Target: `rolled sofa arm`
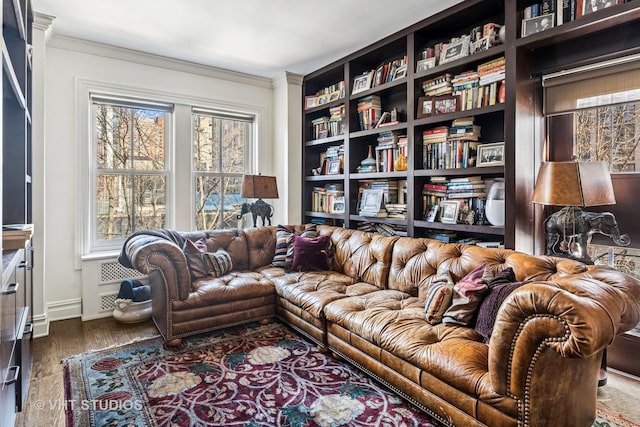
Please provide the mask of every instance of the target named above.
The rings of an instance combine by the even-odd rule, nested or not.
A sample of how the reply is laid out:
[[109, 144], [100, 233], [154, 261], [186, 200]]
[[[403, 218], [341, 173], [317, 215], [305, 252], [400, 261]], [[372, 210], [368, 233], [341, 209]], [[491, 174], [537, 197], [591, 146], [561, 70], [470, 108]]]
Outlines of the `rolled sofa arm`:
[[188, 298], [191, 286], [191, 279], [185, 254], [180, 247], [173, 242], [160, 236], [144, 234], [132, 235], [125, 243], [122, 251], [128, 258], [133, 268], [154, 278], [159, 274], [164, 280], [169, 300], [184, 300]]
[[606, 267], [588, 266], [583, 273], [555, 276], [551, 281], [536, 281], [517, 288], [505, 301], [499, 310], [490, 341], [488, 367], [493, 391], [501, 395], [510, 396], [521, 402], [520, 409], [524, 418], [543, 419], [545, 415], [541, 411], [550, 409], [549, 405], [554, 405], [551, 395], [563, 401], [592, 402], [595, 411], [595, 392], [602, 351], [607, 346], [611, 344], [617, 335], [631, 329], [640, 322], [640, 280]]

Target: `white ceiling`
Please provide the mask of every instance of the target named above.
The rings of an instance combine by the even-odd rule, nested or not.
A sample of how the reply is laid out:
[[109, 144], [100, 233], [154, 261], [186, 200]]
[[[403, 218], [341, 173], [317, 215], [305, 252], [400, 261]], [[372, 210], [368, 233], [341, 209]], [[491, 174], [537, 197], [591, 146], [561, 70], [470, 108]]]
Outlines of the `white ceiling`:
[[284, 71], [306, 74], [462, 1], [459, 0], [232, 0], [32, 0], [33, 10], [54, 16], [53, 33], [63, 35], [269, 78], [273, 78]]

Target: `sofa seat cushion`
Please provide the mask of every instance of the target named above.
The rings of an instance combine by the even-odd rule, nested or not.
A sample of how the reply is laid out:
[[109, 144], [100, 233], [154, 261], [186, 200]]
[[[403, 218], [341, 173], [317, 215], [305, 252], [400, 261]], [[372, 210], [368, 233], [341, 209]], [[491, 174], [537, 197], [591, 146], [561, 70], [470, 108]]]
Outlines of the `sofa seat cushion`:
[[437, 377], [441, 380], [470, 395], [477, 396], [477, 388], [487, 374], [488, 358], [488, 346], [481, 342], [481, 338], [472, 328], [429, 324], [424, 313], [424, 300], [396, 290], [384, 290], [347, 298], [330, 303], [325, 309], [326, 321], [335, 323], [359, 337]]
[[352, 295], [364, 294], [379, 289], [375, 286], [365, 283], [358, 283], [350, 276], [332, 271], [311, 271], [309, 272], [291, 272], [279, 277], [272, 277], [278, 297], [286, 300], [316, 318], [324, 318], [323, 311], [325, 306], [332, 301]]
[[172, 309], [177, 311], [182, 310], [186, 310], [207, 305], [211, 305], [248, 299], [267, 296], [275, 293], [273, 282], [258, 272], [246, 271], [233, 271], [218, 278], [213, 278], [209, 277], [197, 280], [192, 285], [193, 291], [191, 291], [187, 299], [183, 301], [176, 300], [172, 301]]

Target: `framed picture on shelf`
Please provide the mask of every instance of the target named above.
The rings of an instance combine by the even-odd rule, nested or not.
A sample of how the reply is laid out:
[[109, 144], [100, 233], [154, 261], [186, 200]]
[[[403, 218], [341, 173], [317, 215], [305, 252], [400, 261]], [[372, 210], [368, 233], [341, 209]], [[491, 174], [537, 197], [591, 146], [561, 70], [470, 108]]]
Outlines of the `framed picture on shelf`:
[[433, 99], [433, 114], [439, 114], [452, 113], [458, 111], [458, 96], [442, 96]]
[[583, 16], [596, 11], [618, 4], [623, 4], [623, 0], [578, 0], [577, 9], [578, 16]]
[[328, 164], [327, 173], [329, 175], [336, 175], [340, 173], [340, 166], [341, 162], [339, 158], [334, 160], [330, 160]]
[[337, 197], [331, 201], [331, 204], [329, 208], [329, 212], [333, 214], [340, 214], [345, 213], [345, 201], [344, 196], [339, 196]]
[[370, 89], [371, 85], [371, 81], [372, 77], [370, 73], [367, 73], [360, 76], [355, 77], [353, 85], [352, 94], [356, 94]]
[[456, 224], [459, 211], [459, 207], [460, 205], [459, 201], [449, 200], [445, 200], [440, 203], [440, 222], [445, 223]]
[[416, 73], [420, 72], [425, 71], [436, 66], [436, 59], [435, 57], [432, 57], [428, 58], [422, 59], [417, 62], [416, 69]]
[[429, 206], [429, 210], [427, 212], [425, 216], [425, 220], [428, 222], [435, 222], [439, 208], [439, 204], [434, 204]]
[[504, 142], [500, 142], [498, 143], [482, 144], [477, 146], [477, 167], [500, 166], [504, 165]]
[[337, 100], [340, 99], [341, 92], [342, 91], [338, 90], [333, 92], [329, 95], [329, 102], [332, 102]]
[[442, 64], [456, 60], [464, 57], [469, 54], [469, 37], [465, 37], [458, 41], [447, 44], [442, 51], [441, 55], [440, 64]]
[[373, 213], [377, 213], [382, 207], [384, 196], [384, 191], [380, 189], [364, 189], [363, 191], [359, 209], [360, 212]]
[[315, 107], [318, 106], [318, 97], [316, 96], [309, 96], [305, 97], [305, 109], [310, 109]]
[[392, 81], [395, 80], [406, 77], [407, 73], [407, 65], [405, 64], [396, 69], [392, 78]]
[[521, 30], [522, 38], [545, 30], [554, 27], [555, 21], [555, 14], [545, 14], [539, 16], [522, 20], [522, 26]]
[[417, 109], [417, 118], [422, 118], [431, 116], [433, 113], [433, 97], [419, 97]]

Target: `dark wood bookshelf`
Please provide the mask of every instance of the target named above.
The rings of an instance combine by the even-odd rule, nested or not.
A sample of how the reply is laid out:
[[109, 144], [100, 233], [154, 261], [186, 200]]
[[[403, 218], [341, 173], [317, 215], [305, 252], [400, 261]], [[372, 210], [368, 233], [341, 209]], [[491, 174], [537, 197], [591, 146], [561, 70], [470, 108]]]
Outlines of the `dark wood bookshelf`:
[[[303, 136], [304, 144], [303, 156], [317, 156], [317, 144], [341, 143], [345, 145], [344, 174], [327, 178], [303, 177], [303, 215], [305, 222], [319, 214], [309, 212], [310, 200], [308, 195], [315, 182], [336, 179], [343, 182], [348, 215], [339, 215], [330, 217], [352, 229], [365, 221], [385, 223], [392, 220], [381, 218], [368, 218], [355, 215], [359, 180], [374, 179], [407, 180], [407, 219], [401, 221], [410, 236], [420, 236], [432, 230], [454, 231], [463, 236], [484, 236], [488, 240], [503, 240], [506, 247], [539, 253], [545, 246], [541, 241], [542, 219], [541, 210], [531, 202], [536, 173], [545, 144], [541, 78], [544, 73], [621, 57], [630, 53], [640, 53], [640, 0], [635, 0], [592, 13], [551, 29], [522, 38], [520, 34], [523, 9], [534, 2], [528, 0], [468, 0], [427, 18], [336, 61], [304, 77], [303, 97], [342, 78], [345, 82], [347, 97], [345, 103], [348, 134], [335, 139], [313, 141], [309, 136], [311, 120], [317, 117], [316, 109], [304, 112]], [[477, 175], [505, 178], [505, 227], [423, 222], [422, 187], [433, 176], [460, 177]], [[458, 74], [501, 56], [505, 57], [505, 103], [417, 119], [415, 114], [424, 81], [445, 73]], [[450, 125], [454, 119], [473, 116], [482, 129], [481, 142], [505, 142], [505, 166], [423, 170], [422, 132], [435, 126]], [[505, 25], [504, 44], [417, 72], [416, 65], [424, 48], [460, 35], [488, 23]], [[366, 155], [367, 145], [377, 145], [377, 135], [386, 131], [406, 132], [408, 140], [408, 169], [402, 172], [360, 174], [355, 169]], [[402, 123], [390, 127], [360, 130], [356, 111], [358, 99], [371, 95], [380, 95], [383, 112], [396, 107], [405, 114]], [[407, 56], [407, 76], [352, 95], [353, 78], [403, 54]]]

